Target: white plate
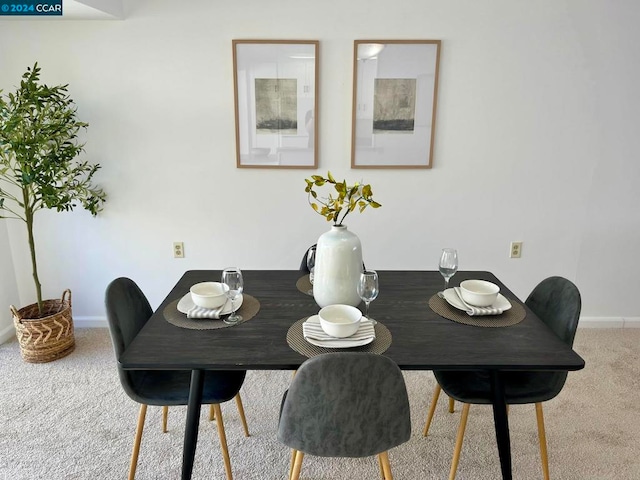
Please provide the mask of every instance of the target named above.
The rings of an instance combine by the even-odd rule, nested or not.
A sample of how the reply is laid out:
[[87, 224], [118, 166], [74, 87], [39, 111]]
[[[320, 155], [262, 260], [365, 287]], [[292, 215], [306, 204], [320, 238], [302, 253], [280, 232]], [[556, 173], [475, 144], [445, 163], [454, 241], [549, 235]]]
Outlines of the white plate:
[[[187, 314], [189, 310], [195, 306], [190, 293], [186, 293], [180, 300], [177, 305], [177, 310], [182, 313]], [[232, 313], [231, 303], [228, 299], [223, 309], [219, 315], [224, 315]], [[234, 304], [237, 311], [243, 303], [243, 296], [242, 294], [235, 300]]]
[[[321, 340], [313, 338], [304, 337], [306, 341], [316, 346], [328, 348], [349, 348], [366, 345], [374, 341], [375, 339], [375, 333], [374, 335], [359, 339], [353, 339], [352, 337]], [[304, 323], [316, 324], [321, 329], [318, 315], [311, 315]], [[357, 335], [362, 327], [354, 334], [354, 336]]]
[[[466, 311], [467, 309], [461, 302], [455, 292], [453, 288], [447, 288], [443, 293], [445, 300], [452, 306], [460, 310]], [[508, 310], [512, 307], [511, 303], [502, 295], [499, 292], [496, 301], [491, 306], [486, 308], [498, 308], [504, 311]], [[475, 307], [478, 308], [483, 308], [481, 307]]]

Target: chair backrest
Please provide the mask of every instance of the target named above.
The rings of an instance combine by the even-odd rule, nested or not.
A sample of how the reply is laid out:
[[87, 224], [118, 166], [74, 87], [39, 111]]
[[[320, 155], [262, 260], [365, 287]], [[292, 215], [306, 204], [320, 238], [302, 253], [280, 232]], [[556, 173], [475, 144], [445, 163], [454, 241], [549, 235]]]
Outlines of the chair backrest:
[[570, 281], [562, 277], [554, 276], [544, 280], [537, 285], [524, 303], [567, 344], [572, 347], [577, 328], [581, 309], [581, 298], [578, 288]]
[[377, 454], [408, 441], [411, 433], [411, 425], [407, 390], [401, 371], [393, 361], [381, 355], [358, 352], [341, 352], [318, 355], [308, 360], [299, 368], [283, 401], [277, 438], [287, 446], [312, 455], [330, 457], [363, 457]]
[[121, 277], [112, 281], [107, 287], [105, 297], [105, 304], [110, 332], [115, 351], [118, 358], [124, 351], [151, 316], [153, 311], [145, 295], [134, 281], [128, 278]]

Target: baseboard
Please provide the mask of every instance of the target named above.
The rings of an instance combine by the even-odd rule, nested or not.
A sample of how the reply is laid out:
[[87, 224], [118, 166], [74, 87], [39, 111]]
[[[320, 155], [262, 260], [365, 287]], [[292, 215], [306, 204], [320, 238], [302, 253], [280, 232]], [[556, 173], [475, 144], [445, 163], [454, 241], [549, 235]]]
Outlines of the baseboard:
[[108, 328], [108, 323], [105, 317], [96, 317], [90, 316], [80, 317], [73, 315], [73, 321], [75, 328]]
[[[579, 324], [579, 328], [640, 328], [640, 317], [581, 317]], [[108, 324], [106, 318], [102, 317], [97, 317], [91, 316], [81, 317], [73, 316], [74, 325], [79, 328], [108, 328]], [[9, 333], [7, 338], [15, 334], [12, 326], [7, 329]], [[0, 332], [0, 343], [7, 340], [3, 338], [4, 331]]]
[[628, 318], [624, 318], [624, 328], [640, 328], [640, 317], [626, 317]]
[[624, 318], [620, 317], [581, 317], [579, 321], [579, 328], [624, 328]]
[[621, 317], [581, 317], [579, 321], [579, 328], [625, 328], [625, 319]]

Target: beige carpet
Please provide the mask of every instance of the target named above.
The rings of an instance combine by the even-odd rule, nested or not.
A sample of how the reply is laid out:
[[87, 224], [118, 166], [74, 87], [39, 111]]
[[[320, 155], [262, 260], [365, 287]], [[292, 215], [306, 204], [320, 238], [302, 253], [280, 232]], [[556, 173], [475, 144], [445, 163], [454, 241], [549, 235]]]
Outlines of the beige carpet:
[[[126, 479], [138, 407], [121, 391], [107, 330], [101, 329], [78, 329], [76, 351], [67, 358], [39, 366], [22, 362], [15, 340], [0, 346], [0, 480]], [[551, 474], [552, 480], [640, 479], [640, 329], [585, 329], [578, 332], [575, 348], [586, 359], [586, 370], [571, 373], [562, 394], [545, 405]], [[250, 372], [241, 391], [252, 437], [244, 438], [234, 402], [222, 405], [235, 479], [285, 479], [289, 463], [289, 450], [277, 442], [275, 435], [280, 398], [291, 377], [291, 372]], [[431, 372], [407, 372], [406, 377], [412, 408], [413, 434], [410, 441], [389, 453], [395, 479], [447, 479], [459, 413], [447, 414], [445, 398], [441, 398], [428, 439], [421, 434], [434, 383]], [[171, 407], [168, 434], [160, 433], [160, 408], [149, 407], [136, 479], [179, 479], [186, 407]], [[457, 479], [500, 479], [490, 406], [474, 406], [471, 411]], [[516, 406], [511, 408], [510, 417], [514, 478], [524, 480], [541, 478], [534, 406]], [[376, 459], [330, 459], [306, 457], [301, 477], [307, 480], [336, 479], [379, 479]], [[203, 413], [193, 479], [225, 479], [215, 426], [207, 421]]]

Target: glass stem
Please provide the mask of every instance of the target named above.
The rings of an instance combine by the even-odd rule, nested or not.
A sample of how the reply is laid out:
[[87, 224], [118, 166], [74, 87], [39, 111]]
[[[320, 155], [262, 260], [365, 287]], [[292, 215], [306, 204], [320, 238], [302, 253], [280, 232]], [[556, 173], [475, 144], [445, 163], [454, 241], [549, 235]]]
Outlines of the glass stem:
[[369, 306], [370, 302], [366, 301], [368, 302], [365, 302], [365, 316], [368, 320], [369, 318]]
[[448, 289], [449, 283], [449, 277], [445, 277], [445, 283], [444, 290]]

